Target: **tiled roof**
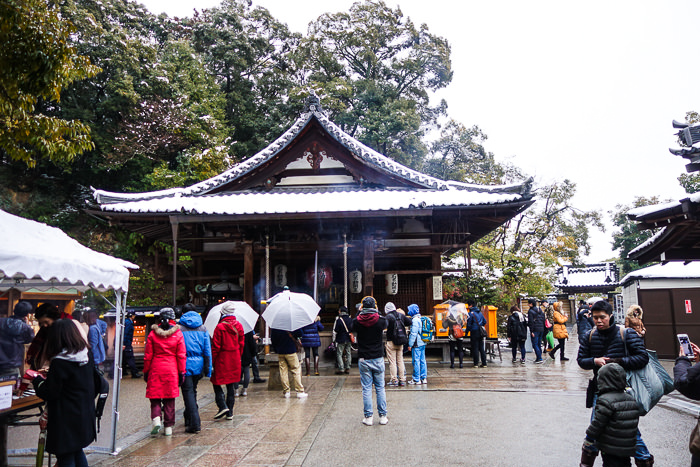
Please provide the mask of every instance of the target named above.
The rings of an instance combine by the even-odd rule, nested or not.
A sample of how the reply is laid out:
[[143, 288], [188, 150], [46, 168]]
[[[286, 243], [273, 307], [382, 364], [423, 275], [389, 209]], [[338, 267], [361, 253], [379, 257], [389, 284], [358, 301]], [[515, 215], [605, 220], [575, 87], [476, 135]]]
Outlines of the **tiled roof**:
[[657, 264], [630, 272], [619, 283], [624, 284], [637, 279], [700, 279], [700, 262], [691, 262], [686, 264], [682, 262], [671, 262], [664, 264]]
[[564, 266], [557, 271], [557, 281], [554, 286], [562, 289], [583, 288], [596, 288], [605, 287], [614, 288], [618, 285], [619, 273], [617, 268], [614, 263], [603, 263], [580, 267]]

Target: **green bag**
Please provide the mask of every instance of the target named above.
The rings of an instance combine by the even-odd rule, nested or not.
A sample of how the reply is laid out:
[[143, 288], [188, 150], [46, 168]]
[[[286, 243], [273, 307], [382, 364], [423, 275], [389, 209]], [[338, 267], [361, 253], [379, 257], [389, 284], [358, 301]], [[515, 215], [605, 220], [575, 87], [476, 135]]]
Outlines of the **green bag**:
[[545, 336], [550, 348], [552, 348], [556, 347], [555, 340], [553, 336], [553, 332], [549, 331]]

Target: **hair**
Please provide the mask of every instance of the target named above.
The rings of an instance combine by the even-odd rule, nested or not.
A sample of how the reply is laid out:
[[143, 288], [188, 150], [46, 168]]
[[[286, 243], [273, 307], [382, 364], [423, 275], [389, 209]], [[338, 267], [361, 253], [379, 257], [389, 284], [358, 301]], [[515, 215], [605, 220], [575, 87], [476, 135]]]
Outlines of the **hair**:
[[74, 310], [72, 314], [72, 318], [78, 322], [81, 322], [82, 320], [83, 314], [82, 310]]
[[469, 298], [467, 301], [467, 305], [470, 307], [472, 307], [476, 306], [476, 300], [472, 298]]
[[79, 352], [88, 347], [87, 343], [82, 336], [76, 323], [73, 323], [71, 319], [58, 319], [48, 329], [48, 333], [44, 353], [44, 357], [49, 360], [64, 351], [69, 354], [73, 354]]
[[520, 309], [517, 305], [513, 305], [510, 309], [511, 314], [513, 312], [519, 312], [520, 310]]
[[55, 321], [61, 318], [61, 314], [59, 311], [57, 306], [49, 303], [43, 303], [36, 308], [35, 315], [35, 319], [39, 319], [45, 317], [47, 317]]
[[537, 299], [533, 298], [529, 298], [531, 299], [528, 299], [528, 304], [532, 306], [537, 306]]
[[595, 302], [591, 308], [591, 312], [599, 311], [603, 311], [608, 315], [612, 315], [613, 311], [613, 309], [611, 305], [606, 301], [602, 300]]
[[632, 317], [642, 319], [643, 315], [643, 311], [641, 307], [638, 305], [633, 305], [628, 308], [626, 315], [628, 317]]
[[13, 314], [15, 316], [22, 318], [26, 317], [32, 310], [32, 306], [29, 302], [23, 301], [21, 302], [20, 302], [14, 307]]
[[552, 305], [555, 311], [561, 311], [562, 306], [561, 303], [562, 302], [554, 302]]
[[83, 317], [86, 324], [89, 326], [95, 325], [97, 322], [97, 313], [94, 311], [89, 311], [85, 313]]
[[190, 311], [197, 311], [197, 310], [196, 306], [192, 303], [187, 303], [181, 307], [181, 313], [183, 314]]
[[339, 313], [348, 313], [348, 308], [345, 306], [340, 306], [339, 309]]

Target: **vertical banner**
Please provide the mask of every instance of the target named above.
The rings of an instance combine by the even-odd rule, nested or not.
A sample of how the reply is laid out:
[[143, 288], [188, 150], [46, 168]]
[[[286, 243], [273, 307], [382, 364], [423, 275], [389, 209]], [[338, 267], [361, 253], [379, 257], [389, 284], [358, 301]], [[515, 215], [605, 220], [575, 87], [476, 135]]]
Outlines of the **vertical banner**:
[[686, 314], [692, 314], [692, 309], [691, 300], [685, 300], [685, 310]]
[[443, 289], [442, 276], [434, 276], [432, 277], [433, 283], [433, 300], [443, 300]]

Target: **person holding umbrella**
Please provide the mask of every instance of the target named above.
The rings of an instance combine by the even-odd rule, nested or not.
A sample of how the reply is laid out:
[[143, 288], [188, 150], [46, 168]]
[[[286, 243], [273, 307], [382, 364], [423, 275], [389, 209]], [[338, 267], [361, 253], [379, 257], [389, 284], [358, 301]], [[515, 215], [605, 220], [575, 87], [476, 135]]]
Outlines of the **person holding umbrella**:
[[288, 331], [281, 329], [271, 328], [270, 333], [271, 341], [274, 351], [278, 354], [280, 377], [283, 388], [283, 397], [290, 398], [291, 396], [290, 392], [291, 388], [288, 373], [291, 372], [294, 384], [294, 388], [297, 394], [297, 398], [303, 399], [308, 396], [303, 387], [301, 377], [301, 367], [297, 351], [297, 342], [301, 347], [300, 340], [302, 334], [300, 329], [293, 331]]
[[[213, 332], [212, 347], [213, 372], [210, 379], [214, 388], [215, 400], [219, 410], [214, 418], [218, 420], [224, 417], [228, 420], [233, 420], [233, 409], [235, 401], [235, 385], [241, 380], [241, 356], [244, 348], [245, 336], [243, 327], [234, 315], [236, 305], [227, 301], [221, 309], [221, 319]], [[226, 396], [224, 396], [223, 386], [226, 388]]]

